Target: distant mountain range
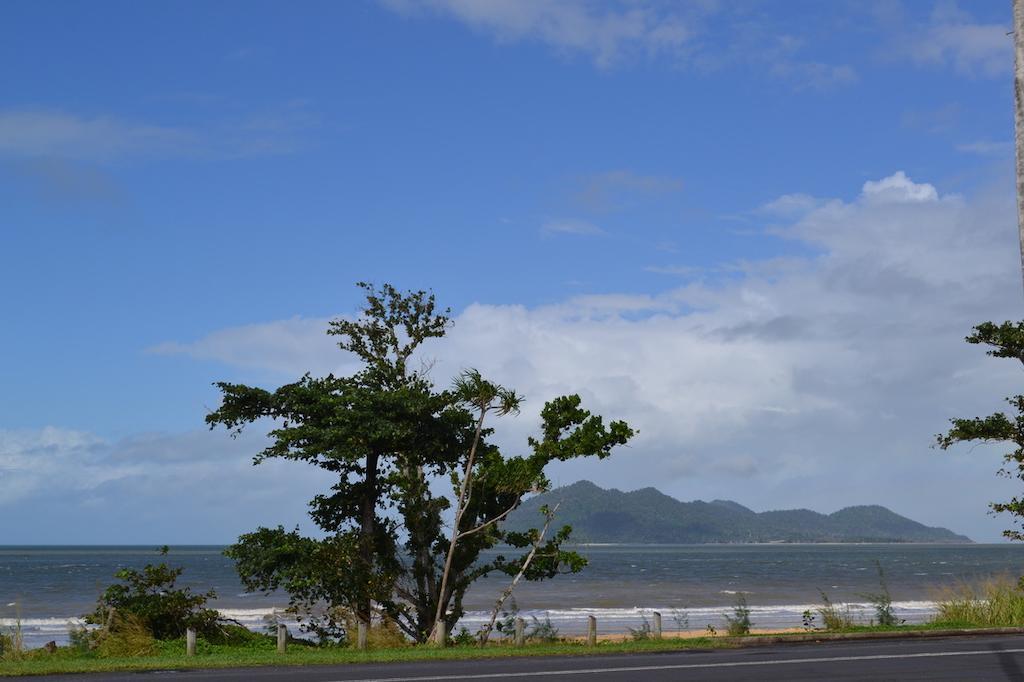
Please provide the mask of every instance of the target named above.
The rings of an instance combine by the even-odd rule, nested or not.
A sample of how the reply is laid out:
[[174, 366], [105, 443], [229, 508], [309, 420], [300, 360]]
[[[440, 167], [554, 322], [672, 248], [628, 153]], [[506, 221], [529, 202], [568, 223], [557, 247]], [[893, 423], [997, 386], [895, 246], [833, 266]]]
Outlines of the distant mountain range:
[[780, 542], [897, 542], [920, 543], [971, 543], [970, 539], [944, 528], [929, 527], [876, 505], [846, 507], [831, 514], [822, 514], [807, 509], [755, 512], [735, 502], [722, 500], [682, 502], [666, 495], [652, 487], [626, 492], [615, 489], [606, 490], [588, 481], [581, 481], [537, 496], [526, 501], [508, 518], [507, 529], [521, 530], [541, 524], [540, 506], [560, 504], [554, 526], [571, 525], [575, 542], [610, 543], [749, 543]]

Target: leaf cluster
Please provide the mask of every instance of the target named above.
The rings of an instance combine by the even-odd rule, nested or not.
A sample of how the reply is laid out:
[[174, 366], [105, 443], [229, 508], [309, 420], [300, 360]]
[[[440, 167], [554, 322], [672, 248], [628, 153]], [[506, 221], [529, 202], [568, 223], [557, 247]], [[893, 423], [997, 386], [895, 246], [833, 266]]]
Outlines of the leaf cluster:
[[[211, 634], [215, 632], [219, 615], [217, 611], [206, 607], [207, 601], [216, 597], [216, 592], [195, 593], [188, 587], [177, 587], [176, 583], [184, 569], [180, 567], [171, 567], [165, 561], [158, 564], [147, 564], [143, 569], [125, 568], [116, 572], [114, 577], [122, 582], [110, 585], [103, 592], [94, 611], [84, 616], [85, 623], [107, 626], [113, 613], [120, 619], [139, 623], [158, 640], [174, 639], [183, 636], [187, 628], [194, 628], [198, 633]], [[164, 547], [161, 551], [165, 555], [168, 549]]]
[[[945, 433], [936, 435], [936, 445], [944, 450], [963, 442], [1007, 443], [1014, 447], [1003, 455], [1004, 466], [998, 471], [999, 475], [1024, 481], [1024, 395], [1016, 395], [1005, 399], [1012, 409], [1011, 413], [999, 412], [983, 417], [950, 419], [952, 427]], [[975, 326], [971, 334], [966, 337], [967, 343], [989, 345], [988, 356], [1016, 359], [1024, 363], [1024, 321], [1016, 322], [1007, 321], [1000, 324], [985, 322]], [[1020, 522], [1024, 517], [1024, 498], [1015, 495], [1008, 502], [991, 502], [990, 507], [994, 513], [1007, 512]], [[1024, 533], [1015, 529], [1006, 529], [1002, 535], [1015, 540], [1024, 540]]]

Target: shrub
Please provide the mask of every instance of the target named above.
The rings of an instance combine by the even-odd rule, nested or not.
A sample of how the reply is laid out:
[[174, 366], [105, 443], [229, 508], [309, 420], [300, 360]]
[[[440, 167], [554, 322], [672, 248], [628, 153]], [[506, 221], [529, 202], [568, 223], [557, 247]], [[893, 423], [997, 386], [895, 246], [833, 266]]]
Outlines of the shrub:
[[[217, 597], [213, 591], [201, 594], [192, 593], [190, 587], [176, 588], [176, 582], [184, 570], [180, 567], [172, 568], [163, 562], [159, 564], [148, 564], [141, 570], [128, 568], [117, 571], [115, 577], [123, 582], [108, 586], [99, 599], [96, 610], [84, 616], [86, 623], [108, 627], [112, 612], [118, 616], [133, 616], [157, 639], [164, 640], [182, 637], [189, 626], [205, 636], [216, 636], [218, 611], [206, 607], [206, 601]], [[166, 556], [168, 549], [165, 545], [160, 551], [161, 556]]]
[[469, 646], [477, 644], [478, 641], [476, 636], [471, 633], [465, 626], [459, 628], [458, 633], [453, 633], [449, 639], [451, 645], [456, 646]]
[[552, 624], [549, 616], [545, 615], [544, 622], [540, 621], [536, 616], [532, 616], [532, 627], [526, 634], [527, 639], [543, 642], [553, 642], [559, 640], [559, 629]]
[[91, 633], [95, 639], [95, 644], [93, 648], [99, 658], [119, 658], [136, 657], [152, 655], [156, 653], [156, 641], [148, 628], [140, 617], [130, 613], [116, 613], [109, 626]]
[[13, 658], [18, 652], [14, 644], [14, 639], [10, 634], [0, 633], [0, 659]]
[[1014, 627], [1024, 625], [1024, 591], [1007, 576], [993, 578], [975, 586], [964, 583], [952, 588], [948, 588], [939, 593], [937, 601], [937, 613], [932, 622], [953, 626], [1000, 627]]
[[671, 611], [671, 616], [679, 631], [685, 631], [689, 630], [690, 621], [688, 612], [684, 609], [679, 609]]
[[822, 618], [823, 627], [827, 630], [832, 631], [839, 631], [849, 629], [854, 626], [854, 622], [851, 610], [849, 605], [845, 604], [838, 606], [832, 602], [824, 591], [820, 591], [821, 597], [824, 605], [815, 610]]
[[513, 596], [509, 600], [507, 608], [502, 610], [500, 618], [496, 620], [494, 629], [505, 637], [508, 638], [514, 637], [515, 631], [515, 622], [519, 615], [519, 608]]
[[84, 627], [77, 627], [73, 626], [69, 628], [68, 636], [70, 648], [78, 652], [83, 653], [92, 649], [95, 645], [95, 639], [92, 631]]
[[727, 625], [727, 631], [730, 636], [740, 636], [749, 634], [751, 629], [750, 610], [744, 593], [739, 593], [736, 598], [736, 602], [733, 608], [733, 614], [724, 614]]
[[802, 611], [801, 617], [803, 630], [812, 631], [816, 629], [816, 622], [817, 615], [809, 609]]
[[[393, 620], [389, 619], [383, 611], [376, 611], [372, 616], [370, 626], [367, 632], [367, 648], [391, 648], [408, 646], [410, 641]], [[340, 640], [336, 638], [334, 640], [321, 636], [321, 643], [332, 641], [355, 644], [358, 626], [358, 617], [353, 610], [343, 607], [336, 607], [333, 611], [332, 618], [343, 627], [344, 636]]]
[[874, 607], [877, 624], [881, 626], [893, 626], [901, 624], [906, 621], [897, 618], [892, 607], [892, 600], [887, 585], [883, 570], [879, 561], [875, 560], [875, 564], [878, 572], [880, 588], [878, 593], [867, 593], [860, 595], [865, 599]]
[[652, 628], [646, 617], [642, 617], [642, 622], [640, 628], [634, 628], [627, 626], [633, 640], [636, 641], [643, 641], [651, 638], [652, 632]]
[[0, 628], [0, 659], [7, 660], [14, 660], [19, 659], [25, 654], [25, 650], [21, 623], [20, 610], [18, 610], [15, 619], [15, 624], [7, 628]]

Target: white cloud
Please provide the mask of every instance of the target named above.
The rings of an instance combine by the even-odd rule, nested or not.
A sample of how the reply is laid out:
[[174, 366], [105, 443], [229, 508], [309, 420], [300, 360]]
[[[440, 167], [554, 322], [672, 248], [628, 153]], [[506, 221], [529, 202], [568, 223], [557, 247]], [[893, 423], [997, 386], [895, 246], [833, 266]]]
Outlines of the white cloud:
[[759, 212], [776, 215], [784, 217], [798, 217], [819, 206], [821, 202], [816, 198], [806, 194], [800, 193], [794, 193], [781, 196], [763, 205], [759, 208]]
[[9, 111], [0, 111], [0, 153], [21, 156], [56, 156], [79, 159], [86, 158], [103, 160], [146, 153], [166, 154], [193, 147], [197, 141], [194, 132], [181, 128], [132, 123], [104, 116], [88, 118], [60, 112], [28, 111]]
[[633, 198], [637, 196], [647, 198], [676, 194], [682, 191], [684, 182], [680, 178], [668, 176], [639, 174], [628, 170], [617, 170], [590, 175], [580, 179], [578, 188], [573, 197], [576, 203], [587, 210], [601, 212], [621, 208]]
[[275, 461], [253, 467], [252, 458], [264, 441], [258, 427], [234, 440], [223, 432], [196, 431], [178, 434], [141, 434], [111, 442], [87, 433], [49, 427], [34, 431], [0, 431], [0, 535], [9, 543], [125, 543], [198, 542], [219, 543], [229, 541], [260, 524], [305, 523], [305, 502], [331, 483], [331, 477], [303, 464]]
[[292, 319], [234, 327], [214, 332], [191, 345], [168, 341], [147, 350], [155, 354], [172, 354], [185, 353], [197, 359], [214, 360], [249, 369], [271, 368], [275, 371], [298, 375], [306, 371], [311, 360], [318, 369], [328, 368], [327, 372], [348, 373], [356, 366], [355, 361], [338, 353], [337, 340], [324, 334], [327, 319], [297, 318]]
[[[526, 41], [539, 42], [563, 54], [588, 56], [598, 68], [606, 69], [637, 57], [659, 58], [674, 66], [682, 66], [707, 72], [738, 64], [766, 72], [798, 89], [809, 88], [823, 89], [855, 81], [858, 75], [850, 65], [835, 65], [802, 58], [799, 53], [804, 46], [804, 40], [764, 28], [768, 21], [764, 16], [753, 16], [751, 7], [731, 7], [713, 0], [682, 3], [670, 3], [647, 0], [623, 0], [607, 2], [584, 0], [428, 0], [424, 2], [409, 0], [382, 0], [382, 4], [407, 16], [432, 12], [458, 21], [475, 30], [492, 36], [499, 44]], [[712, 15], [719, 24], [714, 27], [709, 25]]]
[[644, 267], [644, 271], [660, 274], [689, 277], [698, 275], [706, 272], [706, 268], [692, 266], [678, 265], [655, 266], [653, 265]]
[[425, 3], [390, 0], [383, 3], [406, 14], [427, 8], [452, 17], [477, 30], [492, 34], [500, 41], [537, 40], [557, 49], [588, 54], [599, 67], [608, 67], [620, 59], [624, 52], [641, 51], [654, 54], [663, 52], [678, 53], [685, 48], [693, 36], [690, 19], [679, 12], [671, 12], [652, 4], [626, 3], [617, 7], [572, 0], [549, 2], [541, 0], [431, 0]]
[[1009, 141], [999, 142], [988, 140], [981, 140], [970, 143], [956, 145], [956, 150], [960, 152], [985, 156], [1004, 156], [1011, 155], [1014, 151], [1014, 147], [1013, 143]]
[[23, 110], [15, 109], [0, 110], [0, 156], [20, 158], [49, 157], [97, 162], [107, 162], [120, 159], [185, 157], [206, 158], [228, 158], [291, 153], [299, 144], [297, 133], [316, 124], [318, 120], [301, 100], [275, 110], [233, 121], [229, 125], [201, 127], [145, 123], [109, 116], [85, 116], [62, 111]]
[[[882, 503], [918, 519], [993, 539], [1007, 521], [986, 517], [986, 503], [1009, 494], [1013, 484], [996, 479], [997, 455], [934, 452], [929, 445], [951, 416], [982, 414], [1002, 407], [1001, 397], [1017, 391], [1018, 368], [989, 358], [961, 340], [975, 322], [1019, 316], [1019, 277], [1012, 197], [964, 199], [898, 173], [865, 184], [855, 200], [817, 199], [797, 202], [804, 210], [777, 234], [815, 248], [815, 255], [737, 264], [719, 281], [700, 281], [654, 295], [596, 295], [538, 308], [473, 304], [460, 313], [449, 337], [426, 351], [437, 358], [432, 374], [440, 383], [468, 364], [522, 391], [529, 400], [526, 415], [534, 414], [545, 399], [565, 391], [578, 391], [602, 414], [629, 419], [641, 432], [630, 448], [608, 462], [571, 463], [556, 468], [555, 479], [564, 483], [584, 476], [617, 487], [653, 485], [683, 498], [730, 497], [760, 509], [805, 506], [829, 511], [845, 504]], [[299, 320], [261, 326], [251, 337], [244, 329], [223, 331], [177, 350], [248, 366], [260, 364], [290, 379], [304, 370], [331, 371], [344, 361], [337, 351], [326, 352], [323, 321]], [[518, 447], [533, 424], [528, 416], [502, 424], [507, 442]]]
[[865, 201], [874, 202], [891, 202], [895, 203], [910, 202], [929, 202], [938, 200], [938, 193], [934, 186], [926, 183], [922, 184], [915, 183], [909, 179], [903, 171], [899, 171], [893, 175], [877, 181], [866, 181], [862, 188], [862, 197]]
[[575, 219], [553, 219], [545, 221], [542, 227], [543, 234], [562, 234], [586, 236], [605, 234], [604, 230], [596, 225], [587, 221]]
[[950, 65], [959, 73], [969, 75], [999, 76], [1011, 72], [1013, 63], [1013, 43], [1010, 24], [984, 24], [976, 22], [969, 14], [961, 10], [954, 4], [940, 4], [926, 24], [910, 31], [900, 37], [897, 52], [908, 55], [912, 60], [920, 64], [935, 64]]

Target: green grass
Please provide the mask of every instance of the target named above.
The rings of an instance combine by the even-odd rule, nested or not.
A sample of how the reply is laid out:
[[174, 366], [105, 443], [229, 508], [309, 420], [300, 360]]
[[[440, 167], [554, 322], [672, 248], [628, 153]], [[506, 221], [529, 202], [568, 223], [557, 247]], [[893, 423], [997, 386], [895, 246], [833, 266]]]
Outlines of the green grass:
[[498, 642], [485, 648], [474, 646], [462, 646], [440, 649], [418, 646], [362, 651], [338, 647], [310, 647], [291, 644], [285, 654], [277, 654], [272, 643], [253, 646], [215, 645], [200, 641], [196, 657], [186, 657], [184, 641], [160, 642], [158, 655], [132, 658], [100, 658], [95, 655], [63, 647], [51, 655], [39, 650], [27, 652], [18, 658], [0, 661], [0, 676], [57, 674], [62, 673], [157, 670], [285, 665], [350, 664], [357, 663], [385, 663], [405, 661], [473, 659], [521, 656], [577, 655], [660, 651], [690, 648], [725, 648], [731, 645], [724, 639], [696, 638], [610, 642], [600, 642], [595, 648], [571, 641], [531, 644], [518, 649]]
[[964, 584], [944, 591], [938, 600], [938, 612], [934, 622], [950, 627], [1017, 627], [1024, 626], [1024, 593], [1015, 581], [1006, 576], [989, 580], [975, 586]]

